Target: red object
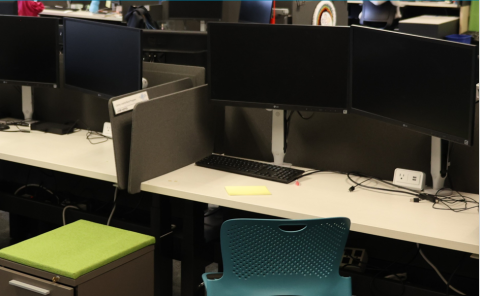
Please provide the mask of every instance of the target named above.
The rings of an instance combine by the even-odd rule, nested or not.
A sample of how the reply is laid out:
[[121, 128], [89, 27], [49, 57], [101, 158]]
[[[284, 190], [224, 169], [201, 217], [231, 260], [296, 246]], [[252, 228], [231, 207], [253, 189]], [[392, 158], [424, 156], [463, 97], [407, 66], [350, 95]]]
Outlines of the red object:
[[44, 9], [44, 4], [40, 2], [28, 1], [18, 1], [18, 15], [23, 16], [38, 16]]
[[270, 20], [270, 24], [275, 24], [275, 13], [274, 13], [276, 5], [276, 1], [273, 1], [273, 6], [271, 18]]

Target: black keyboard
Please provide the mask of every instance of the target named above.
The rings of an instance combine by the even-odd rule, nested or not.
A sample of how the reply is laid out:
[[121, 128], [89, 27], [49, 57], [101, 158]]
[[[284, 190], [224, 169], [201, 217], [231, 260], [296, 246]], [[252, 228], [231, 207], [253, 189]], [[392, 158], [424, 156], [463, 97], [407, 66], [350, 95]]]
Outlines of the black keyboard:
[[211, 155], [197, 162], [196, 165], [199, 166], [224, 171], [249, 176], [274, 181], [288, 184], [289, 183], [299, 178], [305, 171], [289, 168], [252, 161], [245, 160], [236, 158], [218, 155]]

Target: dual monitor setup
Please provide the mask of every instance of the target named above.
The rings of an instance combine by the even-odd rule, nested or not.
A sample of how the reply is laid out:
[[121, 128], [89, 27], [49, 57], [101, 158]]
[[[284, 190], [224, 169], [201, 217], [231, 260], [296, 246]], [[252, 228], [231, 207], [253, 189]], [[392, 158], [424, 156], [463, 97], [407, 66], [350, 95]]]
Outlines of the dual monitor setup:
[[209, 81], [212, 101], [226, 105], [273, 109], [272, 149], [275, 165], [282, 165], [286, 150], [285, 135], [287, 120], [287, 110], [337, 113], [342, 114], [359, 114], [432, 136], [432, 148], [431, 171], [434, 182], [434, 189], [442, 188], [447, 172], [449, 142], [471, 146], [474, 136], [475, 104], [475, 85], [476, 55], [475, 46], [419, 36], [358, 26], [343, 27], [237, 24], [213, 23], [209, 25]]
[[[63, 74], [65, 87], [79, 90], [93, 94], [101, 98], [108, 98], [142, 89], [142, 31], [139, 29], [67, 18], [64, 22]], [[24, 122], [33, 123], [33, 98], [32, 87], [60, 88], [59, 45], [59, 24], [56, 18], [40, 18], [13, 16], [0, 16], [0, 38], [3, 42], [0, 48], [0, 80], [2, 84], [22, 86], [22, 107], [25, 118]]]
[[[474, 138], [476, 52], [472, 45], [358, 26], [338, 27], [219, 23], [211, 22], [208, 29], [208, 80], [212, 102], [233, 106], [273, 109], [272, 149], [275, 165], [282, 165], [286, 150], [285, 136], [288, 110], [364, 115], [432, 136], [432, 172], [435, 188], [441, 188], [447, 172], [449, 142], [471, 146]], [[138, 29], [66, 18], [64, 22], [63, 74], [65, 87], [80, 90], [107, 99], [142, 89], [142, 31]], [[10, 16], [0, 16], [0, 29], [0, 38], [4, 41], [0, 49], [0, 83], [22, 86], [22, 103], [26, 121], [32, 121], [33, 107], [32, 87], [58, 88], [60, 83], [59, 50], [59, 31], [57, 19]]]

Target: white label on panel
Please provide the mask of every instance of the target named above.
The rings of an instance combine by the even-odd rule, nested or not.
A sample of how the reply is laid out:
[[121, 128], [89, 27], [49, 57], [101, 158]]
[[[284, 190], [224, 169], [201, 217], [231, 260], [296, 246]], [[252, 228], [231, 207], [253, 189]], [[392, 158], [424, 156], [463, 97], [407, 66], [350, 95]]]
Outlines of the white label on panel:
[[132, 110], [137, 103], [142, 102], [149, 100], [148, 93], [146, 92], [142, 92], [114, 101], [113, 103], [113, 107], [116, 115]]

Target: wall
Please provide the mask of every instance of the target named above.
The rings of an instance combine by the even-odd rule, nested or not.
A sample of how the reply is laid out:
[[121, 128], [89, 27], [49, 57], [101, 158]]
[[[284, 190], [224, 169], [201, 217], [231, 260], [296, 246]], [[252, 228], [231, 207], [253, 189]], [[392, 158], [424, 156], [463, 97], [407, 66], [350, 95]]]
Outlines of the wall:
[[[285, 161], [294, 165], [309, 168], [348, 172], [355, 171], [392, 181], [395, 168], [402, 168], [427, 172], [427, 184], [431, 185], [430, 166], [430, 137], [425, 135], [386, 123], [354, 114], [345, 115], [325, 113], [315, 113], [312, 119], [304, 120], [295, 113], [292, 118], [287, 153]], [[226, 107], [225, 122], [225, 154], [230, 155], [266, 161], [272, 161], [271, 146], [271, 112], [262, 109]], [[479, 179], [478, 108], [476, 112], [474, 147], [469, 147], [453, 143], [450, 157], [451, 165], [449, 172], [455, 189], [467, 192], [479, 193]], [[312, 113], [303, 113], [305, 117]]]

